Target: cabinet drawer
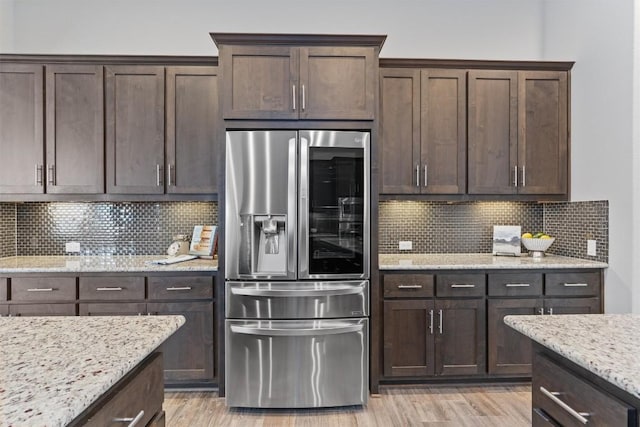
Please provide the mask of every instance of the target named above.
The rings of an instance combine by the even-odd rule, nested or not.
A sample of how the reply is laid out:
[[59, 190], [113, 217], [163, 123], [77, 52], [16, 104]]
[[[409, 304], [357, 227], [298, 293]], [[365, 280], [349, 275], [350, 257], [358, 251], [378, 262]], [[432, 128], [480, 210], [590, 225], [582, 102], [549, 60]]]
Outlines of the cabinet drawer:
[[587, 420], [589, 425], [605, 425], [628, 426], [631, 420], [635, 421], [635, 409], [591, 383], [585, 380], [542, 355], [536, 353], [533, 360], [534, 368], [532, 387], [532, 394], [533, 410], [539, 409], [561, 425], [569, 426], [578, 425], [584, 425], [584, 420], [580, 421], [579, 417], [583, 416]]
[[600, 272], [580, 272], [578, 273], [550, 273], [545, 275], [545, 295], [556, 296], [598, 296], [600, 292]]
[[7, 316], [9, 313], [9, 306], [7, 305], [0, 305], [0, 316]]
[[76, 316], [76, 305], [71, 303], [41, 303], [39, 304], [14, 304], [9, 306], [9, 313], [13, 316]]
[[133, 376], [124, 384], [116, 385], [117, 393], [113, 396], [87, 420], [86, 426], [96, 426], [127, 425], [120, 423], [115, 423], [113, 419], [134, 418], [142, 413], [140, 421], [135, 425], [145, 426], [161, 411], [164, 397], [163, 372], [163, 365], [161, 353], [157, 353], [143, 366], [135, 370]]
[[170, 277], [148, 277], [148, 296], [150, 300], [159, 300], [168, 299], [172, 300], [179, 299], [213, 299], [213, 277], [209, 276], [183, 277], [175, 276]]
[[143, 300], [145, 297], [145, 278], [141, 276], [139, 277], [81, 277], [79, 283], [79, 299], [84, 300]]
[[434, 294], [434, 276], [429, 274], [383, 274], [383, 281], [384, 298], [403, 297], [432, 297]]
[[541, 296], [543, 292], [543, 273], [496, 273], [488, 275], [488, 296]]
[[146, 303], [129, 303], [115, 302], [113, 303], [83, 303], [79, 304], [79, 314], [82, 316], [106, 316], [133, 315], [141, 315], [146, 314]]
[[484, 296], [486, 291], [486, 282], [484, 274], [471, 274], [440, 274], [436, 275], [436, 295], [439, 297], [473, 297]]
[[0, 301], [6, 301], [7, 299], [7, 278], [0, 277]]
[[75, 277], [40, 277], [36, 278], [11, 278], [11, 299], [14, 301], [72, 301], [76, 299], [76, 281]]

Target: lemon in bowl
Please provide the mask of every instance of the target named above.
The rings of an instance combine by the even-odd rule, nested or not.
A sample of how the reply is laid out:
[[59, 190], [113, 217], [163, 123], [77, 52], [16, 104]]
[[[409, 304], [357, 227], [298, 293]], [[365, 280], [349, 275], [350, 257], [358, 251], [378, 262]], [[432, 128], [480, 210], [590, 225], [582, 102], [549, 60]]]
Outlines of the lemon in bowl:
[[[555, 238], [544, 233], [537, 233], [533, 234], [529, 233], [524, 233], [521, 238], [522, 243], [527, 250], [529, 251], [529, 255], [533, 257], [543, 257], [546, 250], [552, 245], [555, 240]], [[530, 235], [530, 237], [525, 235]]]

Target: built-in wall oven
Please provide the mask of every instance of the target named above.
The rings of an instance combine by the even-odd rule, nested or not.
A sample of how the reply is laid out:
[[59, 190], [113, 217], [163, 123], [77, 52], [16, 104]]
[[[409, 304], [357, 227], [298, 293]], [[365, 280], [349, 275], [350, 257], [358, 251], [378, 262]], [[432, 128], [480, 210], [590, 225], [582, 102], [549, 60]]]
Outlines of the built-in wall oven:
[[226, 402], [228, 406], [285, 408], [353, 405], [366, 404], [368, 395], [369, 337], [369, 238], [370, 186], [369, 133], [332, 131], [229, 131], [226, 136], [225, 254], [226, 302], [225, 339]]

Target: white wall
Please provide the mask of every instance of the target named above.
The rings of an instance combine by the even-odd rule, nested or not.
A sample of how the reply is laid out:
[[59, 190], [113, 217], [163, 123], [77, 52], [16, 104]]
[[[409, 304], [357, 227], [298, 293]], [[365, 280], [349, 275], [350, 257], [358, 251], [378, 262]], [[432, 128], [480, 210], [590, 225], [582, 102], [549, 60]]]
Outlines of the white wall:
[[541, 7], [539, 2], [527, 0], [339, 0], [310, 1], [296, 0], [181, 0], [16, 0], [15, 5], [15, 41], [12, 49], [17, 53], [136, 54], [216, 55], [217, 51], [208, 32], [276, 32], [388, 34], [383, 55], [389, 57], [423, 57], [510, 59], [538, 59], [540, 54], [540, 34]]
[[543, 31], [543, 56], [548, 59], [576, 60], [572, 73], [572, 134], [571, 145], [572, 167], [572, 200], [609, 200], [609, 268], [606, 273], [605, 312], [628, 312], [632, 310], [633, 293], [640, 294], [640, 282], [633, 277], [632, 246], [631, 231], [634, 227], [632, 203], [634, 193], [632, 117], [633, 57], [633, 0], [546, 0], [545, 5]]
[[[633, 92], [633, 110], [632, 108], [633, 125], [633, 218], [635, 218], [633, 229], [631, 236], [633, 240], [633, 250], [631, 256], [632, 260], [640, 260], [640, 220], [640, 181], [640, 73], [640, 2], [634, 2], [634, 41]], [[634, 262], [633, 267], [632, 276], [634, 285], [633, 312], [640, 313], [640, 262]]]
[[14, 0], [0, 0], [0, 53], [5, 52], [13, 52], [14, 48]]

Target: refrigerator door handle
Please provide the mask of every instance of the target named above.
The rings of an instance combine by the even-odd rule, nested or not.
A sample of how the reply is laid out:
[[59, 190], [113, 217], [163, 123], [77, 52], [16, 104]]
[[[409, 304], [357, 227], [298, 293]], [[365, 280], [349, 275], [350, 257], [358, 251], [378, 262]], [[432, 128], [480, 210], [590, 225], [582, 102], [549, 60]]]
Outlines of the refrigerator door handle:
[[309, 188], [309, 139], [304, 136], [300, 136], [299, 187], [299, 193], [300, 201], [298, 215], [298, 239], [299, 255], [298, 277], [303, 278], [309, 277], [309, 202], [308, 198]]

